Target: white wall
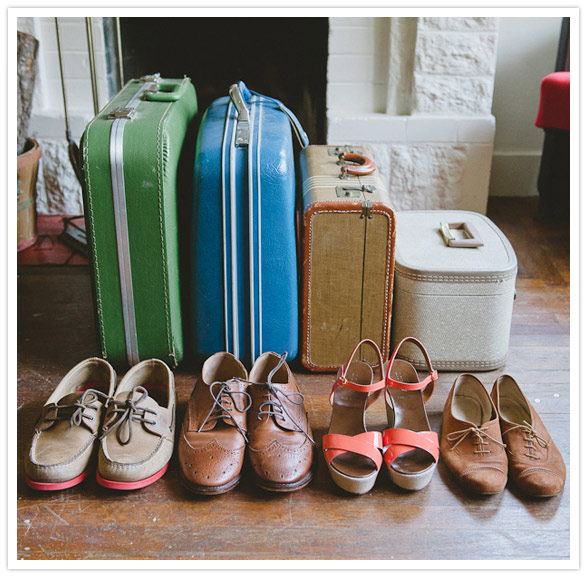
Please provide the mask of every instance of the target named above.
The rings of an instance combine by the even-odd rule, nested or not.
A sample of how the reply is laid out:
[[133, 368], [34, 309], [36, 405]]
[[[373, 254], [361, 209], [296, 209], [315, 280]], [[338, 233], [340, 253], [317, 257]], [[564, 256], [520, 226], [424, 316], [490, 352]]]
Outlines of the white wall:
[[490, 195], [503, 196], [518, 196], [535, 195], [543, 141], [543, 131], [535, 127], [534, 123], [538, 109], [541, 81], [544, 76], [554, 71], [562, 18], [500, 18], [494, 91], [492, 112], [496, 119], [495, 145], [491, 172]]

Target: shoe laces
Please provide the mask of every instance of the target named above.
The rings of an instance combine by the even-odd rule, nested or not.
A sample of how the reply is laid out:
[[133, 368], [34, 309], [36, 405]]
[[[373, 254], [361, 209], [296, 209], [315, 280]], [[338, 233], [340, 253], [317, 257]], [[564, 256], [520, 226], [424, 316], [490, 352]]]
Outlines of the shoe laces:
[[287, 351], [280, 356], [278, 364], [269, 372], [266, 383], [262, 383], [247, 381], [249, 384], [257, 386], [266, 386], [267, 390], [263, 395], [264, 401], [260, 404], [257, 416], [257, 420], [262, 420], [264, 416], [273, 417], [280, 421], [285, 422], [288, 418], [293, 423], [297, 431], [301, 433], [313, 444], [316, 443], [307, 432], [296, 421], [283, 403], [284, 399], [298, 406], [302, 406], [305, 401], [304, 395], [298, 391], [290, 393], [286, 393], [272, 382], [272, 378], [285, 363], [287, 356]]
[[[147, 414], [158, 415], [155, 411], [145, 407], [139, 406], [148, 396], [147, 390], [141, 386], [135, 386], [126, 401], [120, 401], [113, 398], [109, 398], [107, 406], [115, 406], [110, 414], [109, 419], [105, 424], [101, 438], [102, 439], [115, 430], [117, 430], [117, 439], [121, 445], [126, 445], [130, 443], [132, 438], [132, 422], [138, 422], [155, 425], [157, 421], [147, 418]], [[141, 394], [136, 400], [132, 400], [136, 392]], [[123, 437], [123, 429], [127, 430], [126, 438]], [[114, 423], [110, 426], [113, 421]]]
[[487, 427], [480, 427], [472, 426], [462, 430], [452, 432], [446, 435], [448, 440], [456, 443], [451, 447], [451, 451], [457, 448], [460, 443], [471, 434], [474, 436], [473, 443], [475, 446], [474, 454], [487, 454], [492, 452], [487, 447], [490, 443], [486, 440], [489, 440], [500, 446], [506, 448], [505, 444], [494, 438], [486, 432]]
[[80, 398], [76, 399], [73, 403], [64, 405], [55, 404], [54, 408], [56, 409], [55, 415], [46, 417], [45, 421], [55, 422], [69, 419], [70, 427], [83, 425], [84, 420], [94, 421], [95, 415], [86, 412], [88, 409], [97, 412], [98, 408], [94, 403], [102, 399], [103, 402], [107, 401], [108, 397], [106, 394], [94, 389], [88, 389], [83, 392]]
[[537, 460], [541, 458], [533, 452], [536, 450], [534, 443], [535, 442], [543, 448], [548, 448], [549, 442], [540, 436], [532, 425], [525, 420], [524, 419], [523, 424], [519, 424], [511, 427], [503, 433], [504, 435], [516, 429], [520, 429], [525, 433], [524, 440], [527, 442], [526, 447], [528, 451], [525, 455], [532, 459]]
[[[232, 412], [233, 406], [235, 411], [242, 414], [248, 411], [252, 404], [252, 400], [250, 396], [246, 391], [234, 390], [231, 389], [228, 382], [220, 381], [215, 381], [210, 385], [209, 390], [213, 400], [213, 404], [209, 412], [200, 426], [197, 431], [200, 432], [208, 421], [216, 421], [228, 417], [247, 443], [248, 441], [246, 432], [237, 422]], [[246, 406], [242, 409], [238, 407], [234, 397], [240, 395], [246, 399]], [[234, 380], [243, 381], [238, 378]]]

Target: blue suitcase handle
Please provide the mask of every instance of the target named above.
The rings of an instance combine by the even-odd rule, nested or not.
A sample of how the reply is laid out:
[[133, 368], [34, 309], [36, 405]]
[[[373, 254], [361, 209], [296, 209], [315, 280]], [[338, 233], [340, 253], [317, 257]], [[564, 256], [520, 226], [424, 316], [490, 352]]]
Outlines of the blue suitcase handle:
[[[250, 90], [246, 86], [244, 82], [239, 81], [237, 85], [241, 98], [246, 103], [250, 102], [252, 94], [259, 97], [264, 101], [275, 105], [275, 107], [284, 113], [288, 118], [297, 137], [301, 147], [304, 148], [309, 145], [309, 141], [308, 137], [295, 114], [280, 101], [274, 98], [269, 97]], [[236, 102], [234, 102], [235, 96], [231, 92], [231, 97], [238, 111], [238, 106]]]

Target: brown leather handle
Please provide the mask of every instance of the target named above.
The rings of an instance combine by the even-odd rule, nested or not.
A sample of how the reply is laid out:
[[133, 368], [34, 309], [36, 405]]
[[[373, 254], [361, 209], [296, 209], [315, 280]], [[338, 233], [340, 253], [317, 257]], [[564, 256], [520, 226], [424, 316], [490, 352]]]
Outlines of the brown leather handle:
[[351, 164], [343, 164], [343, 170], [352, 175], [367, 175], [373, 173], [376, 168], [375, 163], [369, 158], [363, 155], [352, 153], [341, 153], [339, 156], [339, 163], [342, 164], [348, 162]]

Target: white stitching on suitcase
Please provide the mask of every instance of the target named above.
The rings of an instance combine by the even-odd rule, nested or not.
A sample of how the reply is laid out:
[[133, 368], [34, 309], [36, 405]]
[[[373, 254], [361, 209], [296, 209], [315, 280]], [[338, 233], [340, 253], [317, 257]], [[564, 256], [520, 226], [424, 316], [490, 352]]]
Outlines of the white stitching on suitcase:
[[[309, 232], [308, 275], [309, 279], [307, 300], [308, 312], [307, 316], [308, 318], [306, 334], [307, 348], [306, 360], [308, 364], [316, 368], [338, 368], [338, 366], [331, 365], [325, 366], [320, 366], [313, 363], [309, 358], [310, 344], [310, 328], [311, 306], [310, 302], [311, 284], [312, 248], [313, 220], [316, 215], [324, 213], [328, 214], [337, 213], [343, 214], [354, 213], [362, 213], [362, 208], [358, 210], [334, 210], [328, 209], [314, 211], [310, 217]], [[389, 281], [390, 266], [389, 264], [386, 269], [384, 316], [384, 321], [383, 344], [387, 345], [387, 326], [389, 322], [388, 313]], [[378, 213], [383, 215], [389, 220], [388, 233], [388, 242], [387, 261], [390, 265], [390, 260], [392, 229], [392, 224], [390, 215], [385, 210], [371, 209], [371, 213]]]
[[516, 277], [517, 271], [511, 272], [507, 274], [499, 275], [469, 275], [431, 274], [422, 274], [397, 270], [396, 273], [401, 276], [414, 280], [426, 282], [470, 283], [493, 283], [504, 282]]
[[84, 166], [86, 175], [87, 189], [88, 211], [94, 256], [93, 260], [96, 285], [96, 295], [98, 314], [99, 329], [102, 348], [102, 355], [106, 360], [107, 356], [103, 317], [101, 291], [96, 241], [95, 240], [95, 232], [93, 208], [91, 190], [90, 174], [88, 164], [88, 152], [89, 130], [92, 125], [97, 118], [97, 115], [88, 125], [86, 129], [86, 135], [83, 148]]
[[[433, 360], [433, 365], [439, 369], [459, 371], [476, 368], [490, 369], [490, 370], [498, 368], [504, 365], [509, 354], [507, 354], [495, 360], [481, 361], [465, 360], [461, 361], [457, 360]], [[427, 365], [418, 358], [414, 359], [406, 355], [398, 354], [397, 358], [403, 359], [410, 362], [417, 369], [426, 369]]]
[[165, 312], [166, 320], [166, 326], [168, 345], [168, 350], [169, 356], [175, 360], [175, 350], [171, 338], [171, 333], [169, 313], [169, 301], [167, 285], [167, 271], [163, 224], [162, 197], [162, 188], [161, 175], [163, 168], [161, 161], [161, 147], [160, 143], [161, 131], [161, 126], [165, 120], [165, 126], [168, 120], [167, 114], [173, 103], [174, 102], [170, 102], [163, 114], [159, 122], [157, 130], [157, 156], [158, 178], [158, 201], [160, 232], [162, 256], [162, 262], [164, 289]]

